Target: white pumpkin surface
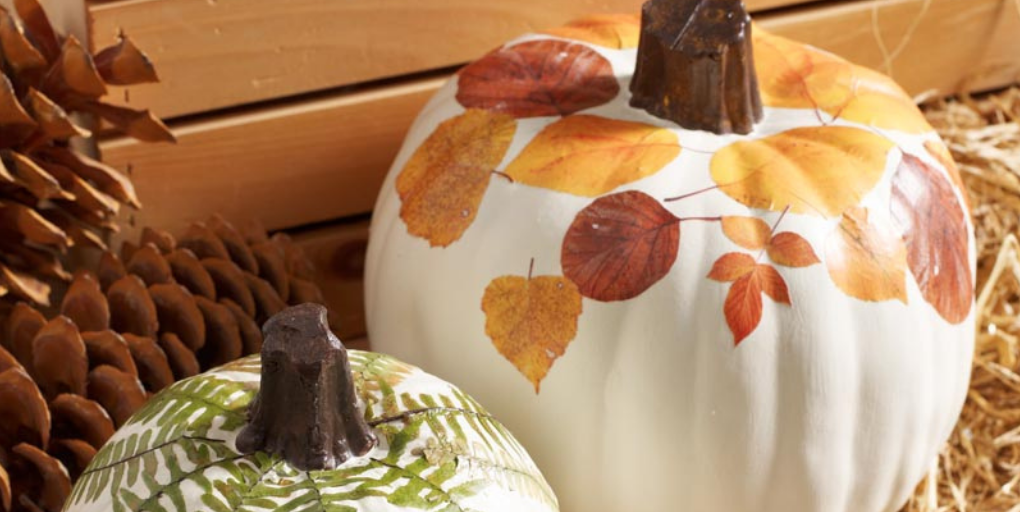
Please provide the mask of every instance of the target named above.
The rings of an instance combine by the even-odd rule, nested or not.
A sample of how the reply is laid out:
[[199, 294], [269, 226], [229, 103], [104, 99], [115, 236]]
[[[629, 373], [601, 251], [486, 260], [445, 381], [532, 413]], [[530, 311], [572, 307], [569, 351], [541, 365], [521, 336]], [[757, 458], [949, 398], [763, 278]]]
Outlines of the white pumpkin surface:
[[547, 512], [558, 511], [554, 495], [529, 457], [509, 432], [472, 399], [453, 386], [414, 367], [377, 353], [347, 351], [359, 396], [365, 406], [365, 418], [381, 442], [366, 455], [349, 459], [334, 470], [300, 471], [278, 457], [261, 452], [243, 456], [234, 445], [238, 433], [245, 424], [248, 405], [260, 387], [260, 356], [249, 357], [177, 383], [157, 395], [108, 441], [78, 481], [64, 510], [68, 512], [109, 511], [282, 511], [386, 512], [409, 511]]
[[906, 94], [891, 79], [822, 51], [755, 30], [755, 61], [765, 109], [763, 121], [749, 135], [724, 135], [688, 130], [629, 106], [629, 85], [636, 58], [638, 22], [634, 16], [595, 16], [549, 32], [519, 37], [465, 68], [436, 94], [414, 123], [384, 185], [373, 216], [366, 284], [369, 332], [375, 349], [395, 354], [457, 383], [492, 408], [520, 438], [548, 477], [566, 511], [894, 512], [928, 470], [953, 426], [966, 393], [974, 338], [972, 230], [956, 168], [944, 146]]

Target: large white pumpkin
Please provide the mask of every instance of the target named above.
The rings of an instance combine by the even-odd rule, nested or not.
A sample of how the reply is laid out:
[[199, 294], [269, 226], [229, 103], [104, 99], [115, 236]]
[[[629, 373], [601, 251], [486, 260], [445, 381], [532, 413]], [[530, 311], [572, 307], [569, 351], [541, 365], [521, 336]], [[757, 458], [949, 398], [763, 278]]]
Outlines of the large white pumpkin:
[[369, 331], [375, 349], [397, 355], [456, 382], [492, 408], [523, 441], [556, 490], [565, 511], [693, 511], [874, 512], [898, 510], [933, 462], [956, 421], [967, 388], [974, 334], [972, 231], [956, 169], [944, 146], [906, 94], [891, 79], [824, 52], [756, 30], [752, 41], [765, 118], [746, 136], [685, 129], [630, 106], [629, 86], [637, 57], [638, 17], [594, 16], [546, 33], [521, 36], [465, 68], [438, 92], [416, 120], [386, 180], [373, 217], [366, 285]]

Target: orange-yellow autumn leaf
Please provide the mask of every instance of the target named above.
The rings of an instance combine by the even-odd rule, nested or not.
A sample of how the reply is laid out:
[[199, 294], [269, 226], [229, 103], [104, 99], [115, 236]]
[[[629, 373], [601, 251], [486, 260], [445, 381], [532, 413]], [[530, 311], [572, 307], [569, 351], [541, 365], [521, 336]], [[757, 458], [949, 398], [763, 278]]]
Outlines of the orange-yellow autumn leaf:
[[809, 242], [801, 236], [792, 232], [782, 232], [773, 236], [767, 248], [767, 252], [771, 260], [779, 265], [787, 267], [798, 268], [810, 266], [820, 262]]
[[756, 26], [754, 30], [754, 59], [763, 103], [768, 107], [817, 109], [835, 117], [876, 127], [914, 133], [931, 132], [931, 128], [909, 95], [891, 79], [880, 73], [851, 63], [832, 54], [762, 31]]
[[711, 175], [722, 191], [737, 201], [750, 207], [778, 211], [789, 207], [790, 212], [831, 217], [839, 215], [848, 208], [856, 205], [879, 181], [885, 170], [887, 155], [894, 144], [889, 139], [861, 129], [840, 126], [796, 128], [761, 139], [733, 143], [717, 152], [711, 162]]
[[727, 238], [736, 244], [747, 249], [754, 250], [762, 249], [768, 244], [771, 237], [771, 228], [766, 222], [759, 218], [753, 217], [731, 216], [723, 216], [721, 220], [722, 229]]
[[862, 300], [875, 302], [895, 299], [907, 303], [906, 282], [907, 252], [902, 239], [889, 224], [869, 218], [869, 212], [863, 208], [854, 208], [847, 211], [834, 232], [829, 235], [826, 245], [826, 263], [830, 276], [836, 285], [846, 294]]
[[486, 289], [482, 301], [482, 309], [486, 315], [486, 332], [499, 352], [517, 368], [534, 386], [537, 393], [543, 380], [556, 359], [564, 354], [567, 347], [576, 335], [578, 319], [582, 311], [582, 297], [576, 286], [570, 280], [557, 276], [522, 277], [518, 276], [503, 276], [493, 280]]
[[668, 129], [635, 122], [616, 120], [590, 115], [572, 115], [554, 122], [537, 134], [505, 171], [515, 182], [588, 197], [597, 197], [624, 185], [656, 173], [678, 156], [681, 149], [676, 135]]
[[443, 122], [436, 129], [415, 152], [397, 177], [396, 188], [402, 202], [400, 215], [406, 224], [409, 233], [428, 240], [432, 246], [447, 246], [459, 239], [472, 223], [490, 181], [491, 175], [502, 160], [514, 135], [516, 123], [512, 116], [472, 108], [461, 115]]
[[614, 49], [625, 49], [638, 47], [640, 32], [640, 19], [639, 15], [613, 14], [603, 14], [601, 15], [593, 15], [574, 20], [563, 26], [547, 30], [546, 33], [554, 36], [586, 42]]

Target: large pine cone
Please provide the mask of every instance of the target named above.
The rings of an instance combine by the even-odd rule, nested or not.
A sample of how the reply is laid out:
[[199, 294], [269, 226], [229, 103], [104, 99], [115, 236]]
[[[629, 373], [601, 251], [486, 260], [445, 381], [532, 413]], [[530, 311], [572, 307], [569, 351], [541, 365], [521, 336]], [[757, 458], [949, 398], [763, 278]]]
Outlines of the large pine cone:
[[120, 258], [106, 251], [93, 272], [77, 272], [62, 301], [59, 315], [49, 320], [25, 302], [14, 306], [0, 341], [0, 511], [59, 511], [72, 485], [105, 440], [152, 394], [179, 379], [260, 350], [262, 339], [260, 324], [287, 305], [322, 301], [322, 293], [314, 283], [314, 269], [298, 248], [282, 233], [269, 238], [261, 228], [239, 230], [216, 216], [205, 223], [194, 223], [178, 241], [164, 232], [145, 228], [139, 245], [124, 244]]
[[126, 38], [92, 56], [75, 37], [63, 37], [55, 32], [37, 0], [13, 0], [19, 19], [0, 6], [0, 296], [9, 295], [48, 306], [51, 280], [68, 280], [72, 278], [62, 265], [60, 256], [74, 245], [105, 248], [101, 233], [116, 230], [114, 219], [122, 205], [140, 206], [130, 180], [117, 170], [74, 150], [69, 143], [73, 137], [88, 137], [91, 131], [77, 123], [74, 114], [92, 114], [127, 134], [144, 141], [174, 141], [167, 127], [147, 110], [136, 110], [105, 104], [98, 100], [107, 93], [107, 84], [124, 85], [158, 81], [152, 63]]

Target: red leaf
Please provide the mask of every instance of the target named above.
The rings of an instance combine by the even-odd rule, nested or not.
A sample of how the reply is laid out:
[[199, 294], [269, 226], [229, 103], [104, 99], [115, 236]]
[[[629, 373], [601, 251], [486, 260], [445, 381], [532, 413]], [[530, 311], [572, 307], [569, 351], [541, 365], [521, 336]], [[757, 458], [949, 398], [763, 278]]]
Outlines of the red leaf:
[[762, 291], [774, 301], [781, 304], [791, 305], [791, 301], [788, 289], [784, 279], [774, 267], [764, 264], [758, 264], [754, 271], [754, 278], [758, 281]]
[[729, 327], [734, 336], [734, 344], [738, 345], [756, 329], [762, 318], [762, 305], [760, 281], [756, 279], [754, 273], [750, 273], [734, 281], [729, 291], [724, 306], [724, 313]]
[[970, 266], [968, 233], [964, 212], [952, 186], [942, 174], [918, 158], [905, 153], [892, 182], [892, 198], [890, 210], [893, 221], [902, 233], [907, 250], [907, 263], [925, 298], [945, 320], [956, 325], [966, 319], [973, 304], [973, 283]]
[[642, 192], [628, 191], [599, 198], [579, 213], [568, 230], [562, 246], [561, 261], [565, 276], [576, 284], [584, 296], [601, 301], [614, 301], [625, 300], [638, 296], [668, 273], [675, 261], [678, 253], [680, 232], [679, 219], [666, 210], [657, 200]]
[[560, 40], [541, 40], [522, 43], [498, 49], [462, 69], [459, 73], [457, 99], [466, 108], [480, 108], [509, 114], [515, 117], [564, 116], [609, 102], [619, 94], [619, 86], [609, 61], [587, 46]]
[[770, 259], [778, 265], [797, 268], [810, 266], [821, 262], [808, 241], [798, 234], [791, 232], [783, 232], [775, 235], [768, 244], [767, 251]]
[[754, 271], [757, 264], [753, 257], [747, 254], [741, 253], [726, 253], [714, 263], [713, 267], [707, 277], [710, 279], [721, 282], [732, 282]]

